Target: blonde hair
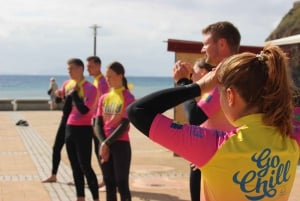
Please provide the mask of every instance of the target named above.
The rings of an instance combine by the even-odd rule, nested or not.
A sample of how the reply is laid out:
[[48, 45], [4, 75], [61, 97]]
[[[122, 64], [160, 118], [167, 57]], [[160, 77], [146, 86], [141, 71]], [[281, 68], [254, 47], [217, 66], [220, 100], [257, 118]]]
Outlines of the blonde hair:
[[277, 46], [267, 45], [260, 54], [255, 54], [247, 52], [235, 55], [230, 57], [224, 61], [219, 70], [218, 79], [221, 85], [225, 88], [234, 87], [246, 103], [248, 108], [257, 107], [259, 113], [263, 113], [263, 121], [266, 125], [277, 127], [283, 135], [290, 135], [293, 131], [292, 121], [293, 117], [293, 83], [288, 70], [287, 57], [283, 51]]

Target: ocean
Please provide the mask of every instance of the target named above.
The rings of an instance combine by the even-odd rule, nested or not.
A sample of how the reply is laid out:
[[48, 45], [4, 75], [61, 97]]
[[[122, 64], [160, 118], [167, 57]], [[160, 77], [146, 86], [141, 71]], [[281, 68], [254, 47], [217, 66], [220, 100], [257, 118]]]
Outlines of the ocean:
[[[49, 83], [51, 75], [0, 75], [0, 99], [48, 99], [47, 91], [49, 87]], [[129, 84], [133, 84], [132, 92], [136, 98], [140, 98], [152, 92], [162, 89], [174, 86], [173, 82], [172, 77], [140, 77], [128, 76], [127, 79]], [[58, 75], [54, 76], [59, 87], [62, 85], [63, 81], [69, 79], [69, 76]], [[86, 80], [92, 81], [92, 77], [86, 76]]]

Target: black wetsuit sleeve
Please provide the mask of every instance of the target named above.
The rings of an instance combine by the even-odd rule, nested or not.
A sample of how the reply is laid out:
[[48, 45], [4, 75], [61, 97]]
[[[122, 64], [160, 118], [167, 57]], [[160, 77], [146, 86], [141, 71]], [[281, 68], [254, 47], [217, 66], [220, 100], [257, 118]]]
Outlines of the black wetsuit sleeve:
[[98, 138], [100, 143], [101, 143], [106, 139], [103, 128], [104, 124], [103, 122], [103, 118], [101, 116], [97, 116], [99, 117], [96, 117], [95, 122], [95, 130], [94, 128], [97, 138]]
[[105, 144], [109, 146], [114, 142], [115, 142], [117, 138], [125, 132], [129, 125], [129, 120], [125, 118], [122, 118], [120, 123], [119, 125], [111, 134], [104, 142]]
[[[183, 109], [186, 117], [189, 123], [193, 125], [199, 125], [206, 121], [208, 118], [204, 111], [199, 107], [198, 106], [196, 101], [193, 97], [193, 99], [188, 100], [183, 103]], [[191, 80], [184, 78], [182, 79], [181, 79], [177, 82], [177, 86], [183, 86], [189, 84], [193, 83], [192, 82]]]
[[193, 82], [192, 80], [185, 78], [181, 78], [183, 79], [178, 80], [176, 84], [178, 86], [182, 86], [190, 84], [194, 83]]
[[72, 97], [69, 95], [65, 97], [65, 99], [64, 104], [62, 109], [63, 113], [64, 116], [68, 116], [71, 112], [72, 108]]
[[62, 118], [65, 123], [66, 123], [70, 113], [71, 113], [72, 107], [72, 97], [69, 95], [65, 97], [64, 105], [63, 106], [62, 110], [63, 114]]
[[185, 101], [196, 97], [201, 95], [201, 91], [200, 87], [196, 84], [188, 84], [190, 85], [181, 86], [174, 88], [170, 88], [158, 91], [141, 98], [135, 102], [130, 105], [127, 109], [128, 118], [133, 125], [144, 134], [149, 137], [149, 132], [152, 122], [157, 114], [162, 113], [169, 109], [174, 107], [179, 104]]
[[72, 99], [76, 107], [81, 114], [85, 114], [89, 112], [89, 108], [85, 105], [83, 101], [79, 96], [77, 91], [74, 91], [71, 93]]
[[183, 106], [184, 112], [189, 123], [193, 125], [199, 125], [206, 121], [208, 118], [207, 116], [199, 106], [198, 108], [197, 102], [193, 99], [186, 101], [183, 104]]

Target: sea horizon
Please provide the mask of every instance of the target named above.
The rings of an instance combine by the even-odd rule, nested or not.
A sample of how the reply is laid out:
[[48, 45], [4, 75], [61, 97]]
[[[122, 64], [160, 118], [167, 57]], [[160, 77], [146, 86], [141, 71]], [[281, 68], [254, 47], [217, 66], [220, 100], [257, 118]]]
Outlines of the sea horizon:
[[[31, 74], [33, 73], [28, 74], [24, 74], [20, 73], [21, 74], [15, 73], [0, 73], [0, 76], [55, 76], [53, 77], [58, 76], [67, 76], [68, 78], [68, 75], [66, 74]], [[172, 76], [158, 75], [126, 75], [126, 77], [159, 77], [172, 78]], [[88, 76], [85, 72], [84, 76], [87, 77], [91, 77], [89, 74]]]
[[[13, 74], [2, 74], [0, 77], [0, 99], [49, 99], [47, 92], [49, 85], [50, 78], [54, 77], [60, 89], [62, 84], [65, 80], [69, 79], [69, 75], [45, 75]], [[137, 99], [148, 94], [155, 91], [166, 88], [175, 86], [174, 85], [172, 77], [162, 76], [127, 76], [128, 83], [133, 85], [132, 93], [134, 94]], [[85, 77], [88, 81], [92, 81], [92, 77], [86, 74]]]

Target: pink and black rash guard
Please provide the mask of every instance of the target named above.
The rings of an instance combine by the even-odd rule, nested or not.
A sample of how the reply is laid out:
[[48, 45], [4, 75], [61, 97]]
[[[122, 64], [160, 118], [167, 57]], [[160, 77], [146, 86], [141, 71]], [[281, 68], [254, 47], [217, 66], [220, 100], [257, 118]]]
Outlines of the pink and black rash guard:
[[93, 81], [93, 85], [96, 87], [99, 94], [98, 95], [99, 97], [108, 92], [109, 87], [108, 86], [107, 82], [105, 78], [102, 74], [99, 74], [99, 75], [95, 77]]
[[[67, 121], [67, 125], [91, 125], [91, 119], [94, 113], [94, 109], [96, 106], [97, 93], [97, 89], [89, 82], [84, 79], [79, 83], [75, 83], [77, 82], [73, 80], [69, 80], [67, 81], [63, 84], [62, 91], [64, 96], [71, 96], [72, 98], [72, 105], [73, 103], [72, 109]], [[77, 84], [79, 88], [79, 92], [74, 92], [73, 89]]]
[[96, 116], [101, 118], [103, 122], [102, 128], [104, 133], [104, 138], [113, 137], [110, 135], [114, 134], [118, 135], [116, 139], [113, 140], [116, 140], [129, 141], [129, 123], [128, 126], [120, 133], [114, 133], [120, 125], [122, 121], [122, 119], [126, 119], [128, 122], [128, 119], [126, 111], [127, 106], [132, 103], [135, 99], [128, 89], [127, 90], [123, 87], [115, 89], [113, 87], [109, 92], [101, 96], [98, 103], [98, 107], [97, 114]]
[[[98, 101], [101, 96], [109, 91], [109, 88], [105, 77], [100, 73], [100, 74], [95, 77], [94, 76], [93, 84], [97, 89], [97, 104], [98, 102]], [[97, 109], [97, 107], [95, 107], [95, 111], [94, 118], [96, 117]]]
[[[227, 132], [185, 124], [179, 124], [173, 120], [166, 117], [162, 113], [184, 101], [200, 95], [200, 87], [195, 84], [163, 90], [149, 95], [140, 99], [131, 105], [127, 110], [130, 121], [142, 132], [152, 140], [171, 150], [196, 165], [200, 167], [202, 174], [202, 181], [201, 200], [207, 201], [258, 200], [266, 200], [287, 201], [294, 182], [299, 156], [299, 141], [300, 137], [299, 130], [299, 116], [295, 116], [295, 133], [289, 137], [284, 137], [277, 128], [265, 125], [262, 120], [262, 114], [252, 114], [241, 118], [234, 122], [235, 129]], [[296, 107], [295, 114], [299, 112]]]
[[[219, 98], [220, 100], [220, 96], [218, 86], [216, 86], [210, 93], [202, 94], [200, 99], [197, 103], [195, 99], [186, 100], [183, 104], [183, 108], [186, 116], [190, 124], [195, 125], [200, 125], [206, 128], [222, 130], [232, 130], [234, 127], [227, 121], [225, 116], [221, 108]], [[182, 86], [193, 83], [192, 81], [185, 78], [178, 80], [177, 85]]]

